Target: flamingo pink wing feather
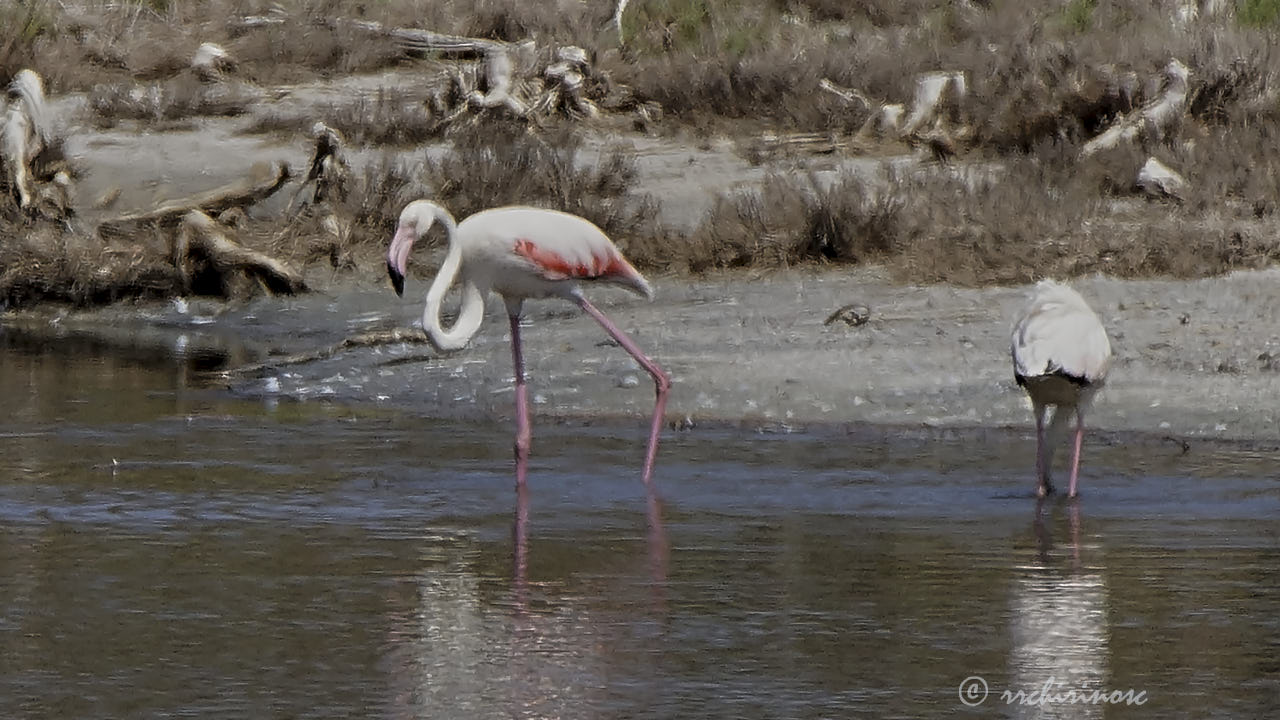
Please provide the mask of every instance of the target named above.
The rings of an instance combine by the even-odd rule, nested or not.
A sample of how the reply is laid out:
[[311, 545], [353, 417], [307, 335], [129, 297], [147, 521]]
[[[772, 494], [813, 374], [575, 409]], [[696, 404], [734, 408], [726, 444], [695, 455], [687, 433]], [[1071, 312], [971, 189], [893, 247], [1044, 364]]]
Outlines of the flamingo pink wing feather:
[[612, 276], [629, 277], [634, 272], [626, 261], [617, 253], [606, 247], [593, 248], [591, 253], [579, 258], [569, 258], [553, 249], [538, 244], [528, 238], [517, 238], [514, 247], [516, 253], [532, 262], [547, 280], [578, 279], [592, 279]]

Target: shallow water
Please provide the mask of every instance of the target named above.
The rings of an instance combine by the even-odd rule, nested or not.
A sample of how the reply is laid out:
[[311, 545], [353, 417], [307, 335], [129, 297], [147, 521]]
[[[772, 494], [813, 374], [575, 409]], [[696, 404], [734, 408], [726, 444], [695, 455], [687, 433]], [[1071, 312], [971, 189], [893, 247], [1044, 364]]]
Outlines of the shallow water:
[[[503, 421], [463, 424], [317, 402], [245, 400], [190, 381], [220, 358], [205, 352], [176, 360], [160, 350], [123, 353], [71, 337], [52, 345], [0, 332], [0, 385], [7, 407], [0, 430], [0, 717], [847, 717], [930, 717], [953, 712], [982, 717], [1263, 717], [1280, 708], [1280, 484], [1272, 475], [1273, 458], [1222, 448], [1090, 447], [1080, 502], [1038, 505], [1030, 493], [1032, 448], [1027, 437], [977, 434], [957, 440], [836, 434], [777, 435], [702, 429], [666, 435], [659, 459], [660, 515], [655, 523], [639, 478], [642, 424], [535, 425], [525, 571], [514, 569], [509, 429]], [[1144, 705], [1067, 704], [1072, 688], [1128, 691]], [[962, 705], [961, 682], [979, 676], [990, 693], [975, 710]], [[1033, 694], [1052, 676], [1058, 701], [1039, 704]], [[1024, 692], [1029, 705], [1001, 701], [1004, 690]]]

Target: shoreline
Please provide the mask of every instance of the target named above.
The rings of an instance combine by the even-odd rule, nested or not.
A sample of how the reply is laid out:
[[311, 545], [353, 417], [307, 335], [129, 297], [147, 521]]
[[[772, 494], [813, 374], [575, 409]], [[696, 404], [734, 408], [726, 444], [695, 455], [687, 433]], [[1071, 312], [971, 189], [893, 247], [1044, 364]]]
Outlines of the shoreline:
[[[971, 288], [895, 285], [875, 268], [829, 270], [810, 268], [762, 274], [720, 273], [709, 277], [654, 277], [659, 299], [650, 304], [614, 290], [588, 289], [594, 301], [673, 375], [667, 426], [828, 435], [971, 437], [993, 432], [1030, 436], [1032, 424], [1025, 396], [1014, 384], [1007, 354], [1008, 327], [1028, 288]], [[1280, 448], [1279, 409], [1266, 399], [1280, 397], [1280, 316], [1264, 301], [1280, 287], [1280, 268], [1194, 281], [1084, 279], [1073, 282], [1104, 319], [1116, 353], [1112, 373], [1085, 422], [1092, 442], [1212, 442], [1215, 446], [1270, 451]], [[0, 323], [29, 333], [78, 334], [121, 346], [140, 343], [177, 357], [214, 349], [238, 365], [334, 344], [361, 331], [411, 326], [418, 318], [427, 279], [415, 275], [403, 300], [362, 272], [308, 297], [256, 299], [247, 303], [143, 303], [81, 311], [10, 311]], [[313, 362], [270, 367], [252, 376], [204, 377], [240, 396], [351, 402], [445, 420], [509, 419], [512, 381], [506, 328], [497, 298], [490, 298], [485, 323], [468, 349], [441, 356], [425, 345], [393, 344], [348, 350]], [[545, 423], [618, 422], [647, 419], [653, 399], [649, 378], [586, 317], [564, 302], [527, 303], [526, 355], [533, 413]], [[833, 310], [852, 301], [872, 308], [866, 325], [822, 324]]]

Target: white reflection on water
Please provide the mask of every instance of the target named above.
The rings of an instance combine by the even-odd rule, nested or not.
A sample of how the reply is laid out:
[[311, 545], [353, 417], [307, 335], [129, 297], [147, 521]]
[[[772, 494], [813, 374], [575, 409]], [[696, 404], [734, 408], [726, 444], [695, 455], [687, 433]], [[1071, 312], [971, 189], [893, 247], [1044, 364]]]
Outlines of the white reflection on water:
[[[388, 663], [391, 717], [424, 717], [446, 709], [449, 718], [527, 717], [575, 717], [588, 708], [610, 704], [609, 677], [616, 673], [613, 644], [624, 626], [634, 623], [636, 618], [616, 617], [605, 607], [598, 607], [589, 595], [565, 596], [560, 588], [529, 580], [528, 495], [518, 492], [513, 537], [510, 589], [487, 586], [473, 556], [462, 547], [446, 548], [413, 581], [416, 593], [412, 607], [392, 614]], [[649, 607], [663, 608], [668, 546], [661, 518], [661, 501], [650, 486], [647, 505]]]
[[1102, 718], [1104, 704], [1063, 700], [1053, 703], [1054, 696], [1062, 697], [1072, 691], [1088, 693], [1106, 688], [1108, 654], [1107, 589], [1101, 567], [1084, 565], [1081, 555], [1079, 506], [1074, 502], [1067, 508], [1069, 532], [1066, 558], [1055, 551], [1043, 503], [1037, 503], [1035, 528], [1039, 545], [1036, 562], [1018, 569], [1011, 588], [1011, 618], [1012, 642], [1008, 691], [1015, 694], [1009, 706], [1014, 718]]

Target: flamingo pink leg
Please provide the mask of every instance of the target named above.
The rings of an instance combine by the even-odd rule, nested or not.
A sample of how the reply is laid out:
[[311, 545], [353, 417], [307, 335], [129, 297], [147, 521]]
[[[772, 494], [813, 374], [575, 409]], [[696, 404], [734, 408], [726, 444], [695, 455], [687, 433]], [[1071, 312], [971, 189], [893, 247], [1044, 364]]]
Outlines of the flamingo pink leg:
[[517, 499], [513, 532], [514, 558], [514, 573], [517, 613], [523, 613], [526, 598], [528, 501], [527, 478], [527, 463], [531, 445], [531, 429], [528, 406], [527, 389], [519, 328], [520, 316], [518, 310], [509, 315], [515, 383], [515, 393], [517, 429], [514, 450], [516, 465], [516, 489]]
[[520, 317], [518, 313], [510, 314], [510, 328], [514, 368], [516, 415], [516, 436], [514, 446], [516, 466], [516, 482], [518, 490], [526, 489], [527, 463], [531, 446], [531, 432], [524, 364], [520, 336]]
[[581, 295], [577, 295], [575, 299], [582, 309], [596, 320], [652, 377], [654, 381], [656, 397], [643, 472], [643, 480], [647, 486], [651, 483], [652, 471], [656, 456], [659, 437], [663, 421], [668, 392], [671, 385], [670, 379], [664, 370], [644, 354], [634, 342], [608, 319], [604, 314]]
[[1068, 497], [1074, 498], [1076, 495], [1079, 464], [1082, 446], [1084, 432], [1083, 409], [1078, 406], [1076, 410], [1077, 420], [1076, 430], [1074, 440], [1074, 449], [1070, 480]]

